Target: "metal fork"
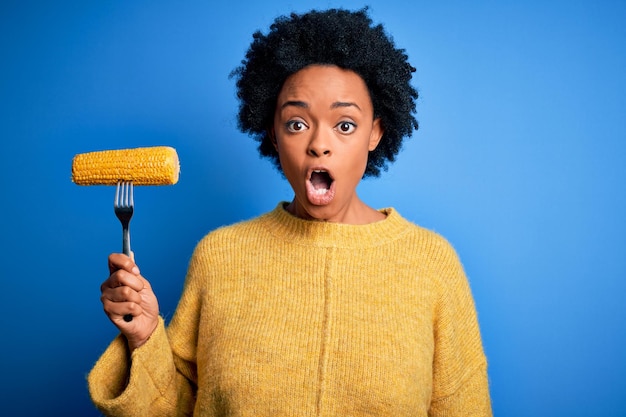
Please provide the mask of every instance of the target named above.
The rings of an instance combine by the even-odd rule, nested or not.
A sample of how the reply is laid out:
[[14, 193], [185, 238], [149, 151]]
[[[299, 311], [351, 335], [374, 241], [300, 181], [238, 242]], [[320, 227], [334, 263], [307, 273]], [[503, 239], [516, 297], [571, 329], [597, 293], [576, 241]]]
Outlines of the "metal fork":
[[[133, 199], [134, 190], [132, 181], [118, 181], [116, 191], [114, 202], [114, 211], [117, 217], [120, 221], [122, 225], [122, 250], [125, 255], [130, 256], [131, 252], [130, 245], [130, 241], [129, 224], [134, 211], [134, 197]], [[127, 322], [133, 321], [133, 317], [131, 314], [127, 314], [122, 318]]]
[[134, 208], [133, 189], [133, 185], [132, 181], [118, 181], [116, 189], [114, 204], [114, 210], [117, 217], [121, 221], [123, 232], [122, 249], [123, 253], [130, 256], [131, 251], [130, 246], [130, 241], [129, 224], [133, 214]]

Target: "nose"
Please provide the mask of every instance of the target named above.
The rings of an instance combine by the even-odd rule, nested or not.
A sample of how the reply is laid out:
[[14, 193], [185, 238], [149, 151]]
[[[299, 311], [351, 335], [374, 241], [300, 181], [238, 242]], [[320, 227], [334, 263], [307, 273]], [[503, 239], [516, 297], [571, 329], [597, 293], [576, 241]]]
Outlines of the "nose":
[[317, 129], [311, 134], [309, 145], [307, 151], [308, 154], [314, 157], [318, 157], [326, 155], [331, 155], [331, 150], [330, 139], [327, 134], [321, 133], [321, 129]]

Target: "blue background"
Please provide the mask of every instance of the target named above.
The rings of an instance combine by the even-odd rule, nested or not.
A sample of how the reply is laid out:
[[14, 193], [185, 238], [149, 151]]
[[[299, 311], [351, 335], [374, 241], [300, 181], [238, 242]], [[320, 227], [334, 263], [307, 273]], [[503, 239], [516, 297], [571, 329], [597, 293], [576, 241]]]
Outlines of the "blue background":
[[[414, 81], [421, 94], [418, 106], [419, 131], [406, 144], [398, 160], [380, 179], [366, 180], [360, 187], [361, 196], [372, 206], [395, 206], [404, 216], [447, 237], [460, 253], [473, 289], [490, 367], [493, 408], [497, 416], [626, 416], [626, 252], [626, 142], [626, 2], [618, 1], [435, 2], [394, 0], [370, 0], [373, 21], [383, 23], [417, 68]], [[137, 260], [159, 296], [162, 313], [168, 319], [175, 309], [192, 249], [201, 236], [214, 228], [272, 210], [278, 201], [292, 198], [288, 184], [256, 152], [255, 143], [236, 129], [234, 83], [227, 75], [239, 64], [256, 28], [265, 30], [276, 15], [326, 6], [363, 7], [361, 1], [168, 1], [3, 1], [0, 10], [0, 135], [2, 143], [2, 229], [0, 315], [2, 322], [0, 412], [9, 416], [98, 416], [89, 400], [84, 377], [116, 332], [102, 312], [98, 289], [107, 274], [106, 256], [121, 249], [121, 230], [112, 208], [113, 187], [79, 187], [71, 182], [72, 156], [94, 150], [161, 145], [175, 146], [181, 159], [181, 181], [173, 187], [144, 187], [136, 189], [136, 211], [131, 226]]]

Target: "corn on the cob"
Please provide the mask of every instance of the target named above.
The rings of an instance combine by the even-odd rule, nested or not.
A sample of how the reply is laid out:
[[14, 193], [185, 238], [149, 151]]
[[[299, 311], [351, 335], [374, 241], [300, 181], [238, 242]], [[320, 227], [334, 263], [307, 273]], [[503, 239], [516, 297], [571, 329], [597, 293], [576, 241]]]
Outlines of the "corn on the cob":
[[84, 153], [76, 155], [73, 159], [72, 168], [72, 181], [79, 185], [115, 185], [119, 180], [132, 181], [134, 185], [168, 185], [175, 184], [179, 177], [179, 160], [175, 149], [167, 146], [156, 146], [130, 149], [108, 150]]

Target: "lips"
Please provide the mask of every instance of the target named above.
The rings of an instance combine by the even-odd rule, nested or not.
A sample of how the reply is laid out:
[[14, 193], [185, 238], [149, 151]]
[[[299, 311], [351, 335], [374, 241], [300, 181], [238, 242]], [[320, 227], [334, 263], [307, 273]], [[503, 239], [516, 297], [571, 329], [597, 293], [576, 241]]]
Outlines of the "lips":
[[330, 203], [334, 197], [335, 193], [334, 180], [329, 171], [324, 168], [315, 168], [310, 171], [306, 185], [307, 197], [310, 203], [316, 205], [324, 205]]

